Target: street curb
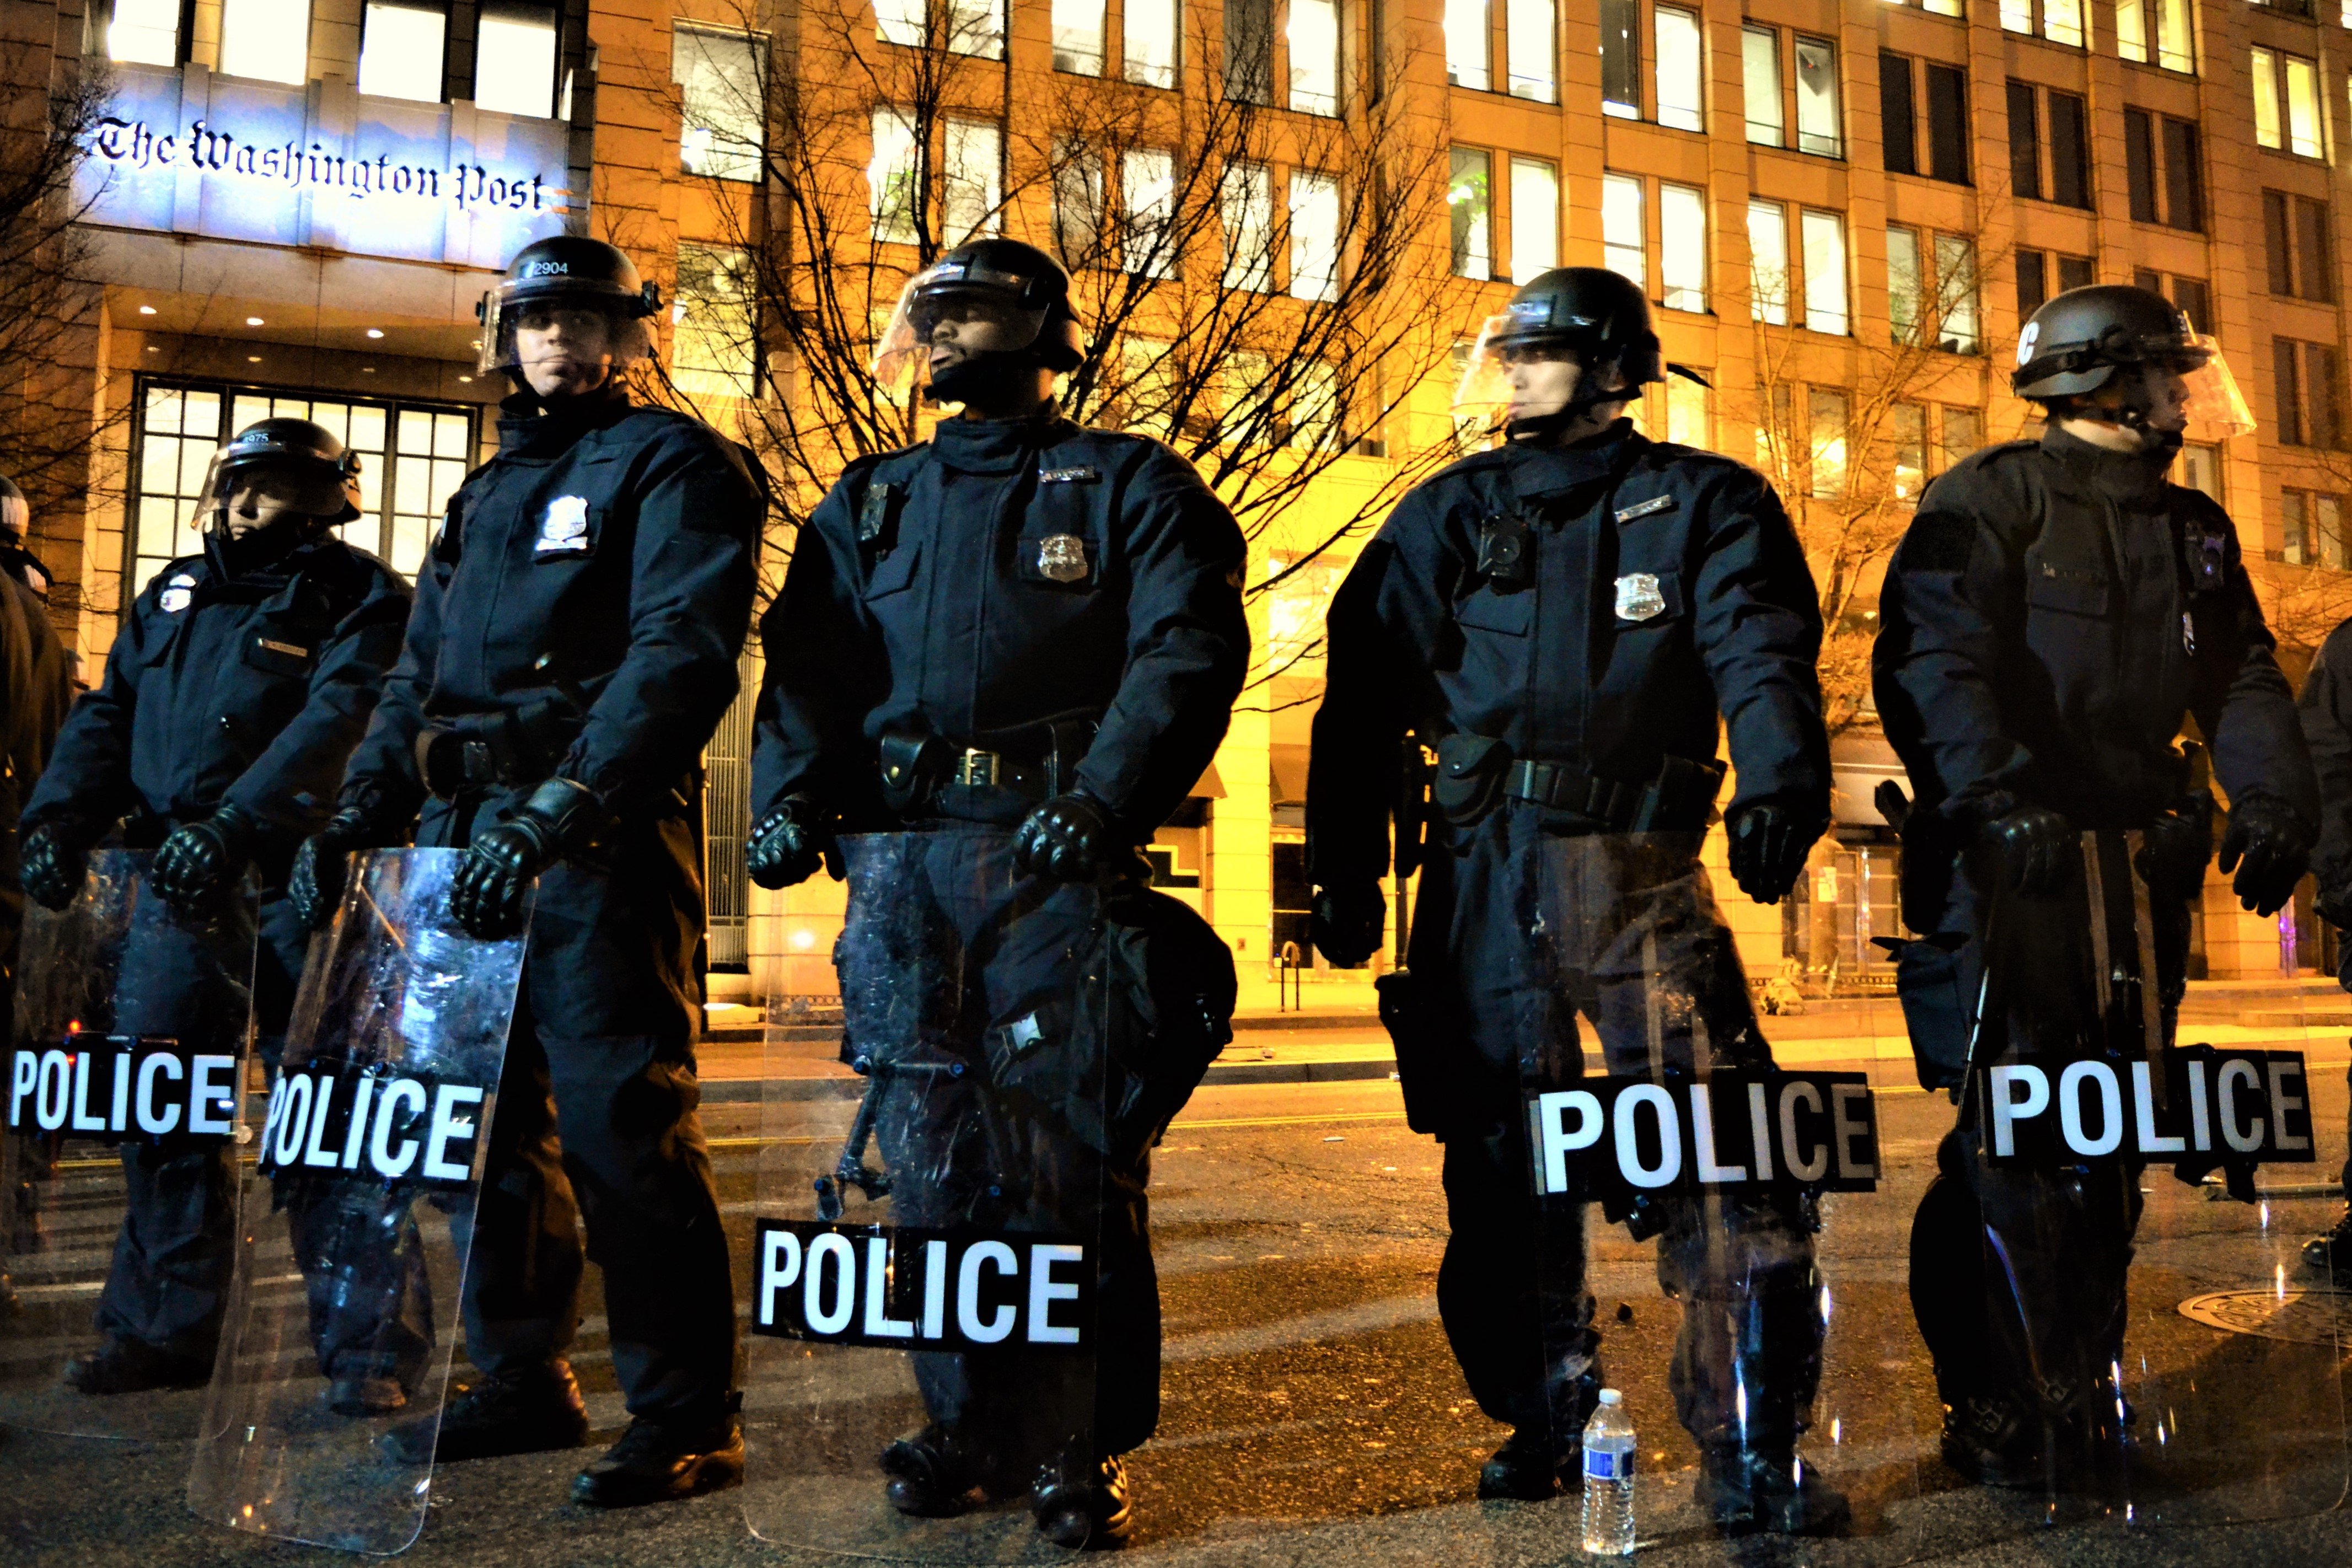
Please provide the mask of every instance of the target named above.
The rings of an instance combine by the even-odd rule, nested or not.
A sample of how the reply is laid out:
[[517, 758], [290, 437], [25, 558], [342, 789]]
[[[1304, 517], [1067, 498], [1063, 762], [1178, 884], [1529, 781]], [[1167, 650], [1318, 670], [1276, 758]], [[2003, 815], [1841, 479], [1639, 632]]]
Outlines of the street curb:
[[[1385, 1059], [1313, 1062], [1249, 1061], [1213, 1064], [1202, 1079], [1202, 1087], [1236, 1084], [1305, 1083], [1388, 1080], [1394, 1076], [1394, 1062]], [[779, 1087], [778, 1098], [793, 1100], [855, 1100], [862, 1094], [864, 1080], [855, 1076], [779, 1079], [701, 1079], [701, 1100], [705, 1105], [758, 1103], [767, 1100], [772, 1084]]]

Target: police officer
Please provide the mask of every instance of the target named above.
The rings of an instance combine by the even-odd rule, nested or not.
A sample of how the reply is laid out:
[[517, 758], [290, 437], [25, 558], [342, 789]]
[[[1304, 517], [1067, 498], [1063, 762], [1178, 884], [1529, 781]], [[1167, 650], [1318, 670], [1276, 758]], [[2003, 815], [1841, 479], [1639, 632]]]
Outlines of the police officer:
[[5, 733], [0, 770], [0, 961], [12, 983], [23, 910], [17, 823], [23, 805], [46, 765], [73, 694], [68, 660], [48, 615], [47, 570], [23, 542], [30, 520], [24, 497], [11, 480], [0, 476], [0, 733]]
[[[1334, 964], [1360, 965], [1381, 944], [1399, 746], [1408, 731], [1439, 753], [1434, 816], [1407, 957], [1416, 994], [1396, 1042], [1412, 1120], [1441, 1139], [1452, 1232], [1439, 1278], [1439, 1305], [1458, 1361], [1483, 1410], [1516, 1430], [1480, 1472], [1481, 1496], [1540, 1499], [1571, 1478], [1601, 1379], [1580, 1205], [1566, 1221], [1537, 1210], [1521, 1095], [1581, 1074], [1573, 1009], [1593, 1018], [1612, 1074], [1769, 1066], [1736, 953], [1696, 858], [1718, 787], [1717, 728], [1727, 722], [1738, 787], [1728, 811], [1731, 871], [1745, 892], [1767, 904], [1785, 896], [1829, 819], [1827, 749], [1814, 667], [1822, 629], [1816, 592], [1794, 532], [1767, 481], [1738, 462], [1643, 437], [1622, 415], [1663, 370], [1648, 304], [1639, 287], [1608, 269], [1569, 267], [1533, 279], [1482, 332], [1463, 401], [1508, 403], [1505, 443], [1459, 461], [1408, 494], [1351, 569], [1330, 612], [1328, 684], [1314, 726], [1307, 818], [1317, 945]], [[1792, 1460], [1817, 1381], [1822, 1335], [1808, 1205], [1796, 1195], [1708, 1205], [1673, 1194], [1629, 1215], [1637, 1237], [1659, 1233], [1661, 1284], [1691, 1302], [1673, 1371], [1678, 1415], [1701, 1447], [1704, 1499], [1723, 1529], [1824, 1532], [1844, 1518], [1843, 1500]], [[1663, 1021], [1664, 1061], [1651, 1062], [1652, 989], [1690, 999]]]
[[483, 302], [482, 372], [504, 371], [516, 389], [501, 405], [499, 453], [457, 489], [426, 561], [404, 651], [342, 784], [340, 811], [299, 857], [295, 891], [316, 923], [331, 915], [353, 850], [415, 840], [420, 847], [470, 847], [452, 892], [456, 918], [485, 941], [514, 934], [536, 881], [521, 983], [475, 1218], [464, 1308], [469, 1355], [484, 1376], [453, 1395], [441, 1414], [386, 1439], [410, 1463], [575, 1447], [589, 1427], [567, 1357], [578, 1323], [582, 1217], [601, 1266], [614, 1363], [633, 1421], [619, 1441], [577, 1477], [573, 1498], [596, 1507], [638, 1504], [731, 1486], [741, 1478], [730, 1267], [697, 1107], [695, 952], [704, 918], [698, 835], [698, 760], [736, 689], [736, 659], [748, 628], [763, 496], [737, 447], [693, 417], [632, 403], [621, 377], [649, 353], [656, 292], [615, 247], [565, 236], [526, 246]]
[[[1053, 383], [1084, 357], [1064, 269], [1029, 245], [992, 238], [963, 246], [911, 280], [880, 349], [879, 371], [927, 370], [930, 397], [962, 408], [915, 447], [853, 463], [803, 529], [782, 594], [761, 625], [767, 661], [755, 753], [751, 875], [770, 888], [803, 880], [820, 866], [836, 830], [910, 830], [956, 933], [941, 956], [995, 951], [1006, 913], [961, 891], [1016, 885], [1012, 901], [1034, 921], [1075, 921], [1060, 942], [1028, 934], [986, 963], [986, 992], [1073, 993], [1082, 949], [1086, 905], [1061, 890], [1119, 878], [1213, 756], [1246, 670], [1249, 639], [1239, 591], [1245, 545], [1232, 518], [1188, 464], [1154, 440], [1080, 427], [1057, 415]], [[1149, 1438], [1158, 1415], [1158, 1304], [1143, 1220], [1147, 1149], [1113, 1150], [1103, 1180], [1098, 1368], [1094, 1398], [1087, 1452], [1038, 1452], [1053, 1368], [1034, 1358], [916, 1357], [930, 1424], [884, 1453], [890, 1503], [909, 1514], [950, 1512], [971, 1486], [1027, 1486], [1040, 1531], [1067, 1547], [1124, 1540], [1131, 1526], [1123, 1453]], [[892, 1189], [901, 1223], [1024, 1224], [1022, 1214], [973, 1203], [947, 1168]], [[942, 1167], [952, 1118], [910, 1104], [884, 1114], [885, 1154]], [[959, 1060], [982, 1060], [984, 1018], [940, 1021]], [[860, 1037], [862, 984], [845, 975], [850, 1039]], [[1066, 1172], [1084, 1157], [1063, 1139], [1044, 1157]]]
[[[2311, 862], [2317, 884], [2315, 911], [2338, 930], [2338, 982], [2352, 991], [2352, 621], [2346, 621], [2329, 635], [2317, 653], [2298, 698], [2299, 717], [2319, 783], [2319, 830]], [[2352, 1158], [2348, 1158], [2340, 1177], [2348, 1206], [2332, 1230], [2307, 1242], [2302, 1254], [2306, 1267], [2330, 1275], [2339, 1289], [2352, 1288]]]
[[[1904, 922], [1927, 938], [1905, 949], [1898, 980], [1926, 1083], [1959, 1087], [1967, 1062], [2017, 1050], [2097, 1051], [2095, 1032], [2062, 1015], [2091, 942], [2082, 831], [2139, 829], [2165, 1037], [2184, 991], [2190, 911], [2211, 853], [2210, 795], [2192, 790], [2191, 763], [2175, 741], [2193, 716], [2231, 806], [2220, 859], [2244, 907], [2266, 915], [2283, 905], [2303, 872], [2317, 805], [2313, 771], [2229, 515], [2210, 499], [2166, 477], [2192, 419], [2234, 434], [2252, 427], [2216, 349], [2160, 296], [2129, 286], [2073, 289], [2045, 303], [2022, 328], [2012, 386], [2047, 415], [2041, 438], [1991, 446], [1931, 485], [1889, 566], [1874, 660], [1877, 708], [1917, 795], [1904, 826]], [[1943, 1451], [1956, 1468], [1988, 1484], [2039, 1485], [2094, 1453], [2122, 1345], [2125, 1279], [2140, 1205], [2137, 1171], [2124, 1165], [2037, 1169], [1986, 1162], [1970, 1097], [1915, 1223], [1912, 1291], [1948, 1410]], [[1973, 1047], [1964, 1008], [1919, 1005], [1935, 993], [1973, 998], [1989, 966], [1992, 998]]]
[[[360, 463], [329, 431], [305, 419], [274, 417], [243, 429], [216, 455], [204, 494], [211, 510], [202, 553], [167, 563], [132, 604], [110, 654], [103, 683], [72, 707], [50, 762], [23, 814], [26, 891], [47, 908], [67, 909], [84, 883], [88, 852], [116, 830], [126, 847], [155, 848], [151, 886], [189, 920], [242, 921], [230, 894], [251, 867], [262, 883], [251, 1007], [266, 1058], [281, 1045], [308, 940], [283, 891], [295, 846], [320, 824], [396, 654], [411, 596], [395, 572], [331, 531], [360, 515]], [[68, 1366], [68, 1382], [94, 1395], [203, 1384], [211, 1371], [232, 1259], [236, 1177], [232, 1149], [164, 1140], [122, 1145], [128, 1208], [97, 1316], [103, 1346]], [[423, 1276], [420, 1255], [393, 1258], [391, 1289], [358, 1307], [333, 1303], [333, 1280], [313, 1273], [315, 1347], [338, 1411], [373, 1415], [403, 1405], [430, 1330], [409, 1319]], [[137, 972], [144, 993], [205, 995], [192, 949], [161, 938], [125, 952], [125, 991]], [[200, 999], [202, 1016], [142, 1022], [143, 1031], [241, 1036], [247, 1019], [215, 1016]]]
[[0, 570], [47, 603], [52, 584], [46, 565], [26, 545], [29, 524], [29, 505], [18, 486], [8, 477], [0, 475]]

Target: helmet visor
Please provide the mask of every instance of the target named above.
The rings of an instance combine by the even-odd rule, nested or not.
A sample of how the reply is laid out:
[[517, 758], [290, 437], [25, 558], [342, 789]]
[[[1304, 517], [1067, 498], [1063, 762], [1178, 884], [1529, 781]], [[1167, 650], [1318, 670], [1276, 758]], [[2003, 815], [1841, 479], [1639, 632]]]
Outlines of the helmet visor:
[[935, 336], [974, 353], [1015, 353], [1036, 345], [1045, 325], [1048, 310], [1020, 304], [1027, 279], [963, 261], [945, 261], [909, 279], [877, 342], [871, 368], [878, 383], [896, 392], [918, 386], [928, 381], [929, 353]]
[[2172, 367], [2183, 384], [2187, 423], [2184, 438], [2203, 445], [2253, 433], [2259, 426], [2240, 389], [2215, 339], [2196, 334], [2189, 340], [2195, 354], [2185, 356]]
[[204, 486], [204, 526], [220, 526], [229, 504], [242, 489], [262, 486], [272, 500], [299, 514], [341, 522], [360, 517], [359, 458], [348, 454], [340, 465], [320, 457], [290, 452], [264, 456], [249, 451], [235, 455], [226, 447], [214, 454]]
[[1519, 384], [1513, 384], [1513, 367], [1581, 363], [1580, 351], [1557, 331], [1530, 331], [1523, 317], [1507, 311], [1486, 317], [1464, 364], [1452, 407], [1457, 420], [1480, 419], [1496, 427], [1510, 416], [1540, 417], [1568, 406], [1581, 378], [1581, 372], [1549, 376], [1522, 370]]
[[[549, 351], [546, 335], [560, 329], [582, 352], [609, 353], [615, 375], [654, 353], [646, 301], [617, 291], [593, 290], [576, 285], [551, 290], [543, 279], [503, 279], [485, 293], [478, 309], [482, 327], [477, 369], [483, 374], [522, 367], [526, 350], [536, 359]], [[524, 333], [533, 334], [531, 343], [523, 342]]]

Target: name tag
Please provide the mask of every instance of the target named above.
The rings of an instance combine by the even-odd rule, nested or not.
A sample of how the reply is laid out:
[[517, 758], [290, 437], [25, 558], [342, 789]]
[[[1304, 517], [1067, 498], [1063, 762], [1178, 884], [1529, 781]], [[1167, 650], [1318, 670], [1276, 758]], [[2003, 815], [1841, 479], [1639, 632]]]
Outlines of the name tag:
[[1040, 470], [1039, 480], [1040, 484], [1093, 482], [1100, 479], [1097, 468], [1083, 465], [1074, 467]]
[[1677, 503], [1674, 495], [1662, 495], [1619, 510], [1614, 513], [1615, 521], [1621, 523], [1674, 510]]
[[258, 646], [263, 649], [293, 658], [309, 658], [312, 651], [308, 647], [266, 637], [257, 638]]

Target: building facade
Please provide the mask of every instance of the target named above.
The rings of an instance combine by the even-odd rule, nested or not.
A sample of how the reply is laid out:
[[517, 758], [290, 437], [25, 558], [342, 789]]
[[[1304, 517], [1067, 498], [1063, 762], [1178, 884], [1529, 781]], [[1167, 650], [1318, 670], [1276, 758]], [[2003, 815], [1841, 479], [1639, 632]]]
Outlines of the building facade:
[[[2352, 10], [2189, 0], [882, 0], [878, 9], [717, 0], [118, 0], [93, 9], [10, 2], [18, 83], [110, 73], [74, 192], [94, 283], [71, 367], [93, 428], [83, 481], [43, 500], [35, 542], [60, 581], [59, 618], [93, 678], [124, 605], [164, 560], [194, 547], [196, 491], [214, 445], [263, 412], [300, 412], [337, 428], [364, 458], [369, 513], [352, 537], [413, 571], [451, 489], [488, 447], [499, 385], [476, 374], [473, 303], [514, 248], [564, 229], [621, 244], [665, 289], [665, 386], [775, 459], [788, 515], [824, 484], [828, 458], [872, 447], [802, 324], [829, 308], [856, 334], [919, 258], [968, 232], [995, 229], [1057, 247], [1076, 264], [1082, 304], [1123, 323], [1103, 362], [1140, 365], [1103, 408], [1184, 446], [1246, 514], [1260, 664], [1223, 752], [1152, 847], [1165, 887], [1199, 905], [1234, 948], [1252, 997], [1268, 1002], [1286, 951], [1334, 997], [1363, 982], [1317, 969], [1306, 940], [1302, 796], [1324, 605], [1395, 489], [1465, 438], [1447, 408], [1454, 354], [1514, 284], [1554, 264], [1607, 264], [1641, 279], [1657, 305], [1668, 358], [1704, 374], [1644, 399], [1648, 429], [1760, 463], [1787, 497], [1826, 594], [1839, 821], [1798, 899], [1775, 910], [1727, 900], [1752, 972], [1837, 990], [1885, 984], [1896, 852], [1875, 792], [1900, 773], [1872, 726], [1865, 670], [1877, 576], [1925, 482], [1965, 452], [2027, 427], [2005, 377], [2021, 315], [2063, 287], [2136, 279], [2165, 291], [2218, 340], [2262, 425], [2256, 435], [2186, 454], [2182, 475], [2231, 507], [2296, 668], [2351, 602], [2343, 258], [2334, 212], [2351, 119]], [[712, 960], [720, 994], [822, 994], [841, 905], [830, 883], [767, 896], [741, 880], [749, 720], [739, 706], [711, 753]], [[1380, 374], [1358, 375], [1334, 349], [1287, 358], [1237, 331], [1206, 412], [1151, 405], [1139, 394], [1254, 299], [1298, 343], [1377, 272], [1437, 344], [1348, 317]], [[2216, 882], [2200, 915], [2200, 967], [2217, 979], [2315, 970], [2329, 954], [2305, 900], [2275, 922], [2243, 915]], [[1199, 245], [1144, 259], [1138, 237], [1180, 227], [1194, 163], [1215, 161]], [[1254, 437], [1218, 435], [1265, 386], [1286, 453], [1219, 466]], [[770, 585], [791, 542], [779, 522]]]

